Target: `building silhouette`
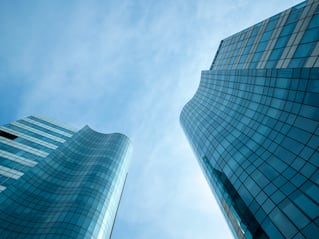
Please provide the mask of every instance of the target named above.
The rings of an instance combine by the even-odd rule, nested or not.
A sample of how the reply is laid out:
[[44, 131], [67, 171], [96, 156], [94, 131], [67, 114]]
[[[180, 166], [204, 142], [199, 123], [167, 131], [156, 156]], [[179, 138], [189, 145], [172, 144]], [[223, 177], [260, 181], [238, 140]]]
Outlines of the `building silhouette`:
[[130, 139], [121, 134], [105, 134], [99, 133], [86, 126], [79, 130], [64, 126], [51, 120], [38, 116], [31, 116], [0, 127], [0, 238], [110, 238], [114, 221], [127, 174], [129, 157], [131, 149]]
[[200, 85], [195, 95], [184, 107], [180, 116], [181, 124], [193, 149], [204, 174], [214, 194], [233, 233], [236, 238], [318, 238], [319, 232], [319, 77], [319, 1], [308, 0], [299, 4], [221, 41], [220, 45], [209, 70], [202, 71]]

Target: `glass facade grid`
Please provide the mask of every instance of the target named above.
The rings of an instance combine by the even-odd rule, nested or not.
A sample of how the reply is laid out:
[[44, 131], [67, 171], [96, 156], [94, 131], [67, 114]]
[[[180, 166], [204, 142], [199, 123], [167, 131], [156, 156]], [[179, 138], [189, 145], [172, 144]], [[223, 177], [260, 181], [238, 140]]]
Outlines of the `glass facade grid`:
[[[53, 121], [46, 122], [43, 118], [31, 116], [22, 122], [27, 122], [29, 127], [34, 128], [42, 132], [53, 135], [55, 130], [48, 130], [47, 126], [39, 127], [38, 123], [31, 121], [33, 120], [72, 135], [72, 137], [66, 137], [64, 143], [55, 142], [59, 146], [55, 149], [51, 149], [49, 155], [40, 161], [24, 153], [22, 154], [25, 158], [18, 157], [19, 161], [9, 154], [9, 148], [0, 143], [0, 182], [1, 187], [0, 198], [0, 232], [1, 238], [109, 238], [111, 233], [117, 209], [127, 175], [128, 163], [131, 147], [129, 139], [121, 134], [102, 134], [94, 131], [87, 126], [79, 131], [69, 128], [63, 130], [64, 126], [53, 123]], [[21, 144], [31, 147], [37, 144], [36, 140], [23, 140], [18, 136], [11, 141], [19, 140]], [[4, 166], [11, 170], [16, 170], [21, 176], [11, 179], [6, 172], [1, 171]], [[34, 159], [35, 165], [23, 165], [23, 160], [29, 160]], [[33, 131], [16, 127], [17, 132], [29, 133]], [[33, 137], [43, 139], [42, 134], [32, 134]], [[11, 123], [0, 129], [5, 130], [15, 124]], [[13, 155], [21, 155], [22, 151], [16, 150]]]
[[[318, 134], [314, 133], [318, 127], [318, 120], [302, 114], [305, 101], [301, 96], [301, 103], [297, 100], [296, 96], [299, 91], [304, 93], [307, 87], [302, 91], [298, 88], [297, 80], [294, 74], [296, 72], [303, 74], [302, 69], [279, 69], [275, 71], [271, 70], [259, 70], [213, 71], [203, 72], [202, 80], [198, 92], [190, 103], [185, 106], [181, 118], [188, 111], [192, 111], [189, 116], [189, 122], [183, 125], [186, 132], [188, 127], [192, 128], [192, 121], [199, 122], [196, 130], [189, 131], [189, 137], [199, 155], [210, 155], [206, 158], [215, 169], [223, 171], [242, 196], [243, 200], [253, 213], [258, 213], [266, 212], [266, 215], [272, 215], [271, 211], [283, 210], [277, 208], [284, 199], [289, 197], [306, 183], [311, 183], [311, 187], [318, 188], [317, 184], [308, 178], [317, 171], [318, 165], [313, 163], [308, 157], [299, 157], [303, 152], [311, 152], [318, 161], [318, 150], [308, 143], [312, 134], [318, 139]], [[255, 75], [260, 75], [255, 83], [268, 88], [271, 80], [278, 80], [272, 89], [264, 90], [251, 86]], [[203, 94], [212, 101], [208, 103], [200, 99]], [[263, 95], [256, 101], [251, 98], [257, 94]], [[207, 152], [200, 146], [202, 142], [206, 142]], [[212, 111], [216, 106], [224, 108], [220, 111]], [[239, 166], [244, 158], [246, 163], [243, 168]], [[282, 229], [278, 229], [282, 235], [288, 235]], [[199, 135], [204, 139], [209, 137], [210, 141], [198, 139]], [[292, 114], [295, 120], [287, 121]], [[218, 140], [211, 140], [213, 136], [218, 136]], [[318, 201], [317, 204], [313, 203], [314, 207], [319, 209]], [[298, 162], [298, 167], [293, 167], [295, 161]], [[284, 219], [287, 212], [281, 212]], [[305, 211], [300, 211], [302, 215], [307, 215]], [[229, 85], [237, 86], [230, 90]], [[233, 133], [236, 127], [239, 133]], [[229, 74], [227, 83], [224, 79]], [[190, 105], [195, 103], [197, 108]], [[284, 81], [277, 84], [280, 79]], [[305, 221], [310, 221], [305, 216]], [[254, 94], [248, 94], [251, 90]], [[270, 101], [262, 101], [263, 98]], [[286, 111], [287, 102], [289, 106]]]
[[[318, 7], [318, 3], [314, 2], [307, 5], [303, 4], [293, 7], [289, 12], [288, 10], [241, 32], [234, 35], [222, 41], [216, 56], [213, 62], [211, 69], [233, 69], [258, 68], [271, 68], [302, 67], [306, 65], [306, 61], [313, 51], [315, 47], [315, 43], [318, 42], [318, 14], [313, 14]], [[312, 57], [312, 65], [318, 59], [318, 55]], [[251, 31], [248, 39], [242, 36]], [[239, 51], [244, 42], [245, 47]], [[284, 24], [280, 23], [287, 17]], [[287, 65], [282, 65], [285, 60]]]
[[183, 108], [180, 119], [183, 128], [192, 146], [206, 178], [214, 193], [236, 238], [317, 238], [319, 225], [319, 169], [319, 68], [309, 67], [311, 58], [312, 66], [318, 59], [319, 51], [315, 50], [318, 45], [318, 1], [308, 1], [300, 4], [222, 41], [210, 69], [202, 72], [200, 85], [195, 95]]

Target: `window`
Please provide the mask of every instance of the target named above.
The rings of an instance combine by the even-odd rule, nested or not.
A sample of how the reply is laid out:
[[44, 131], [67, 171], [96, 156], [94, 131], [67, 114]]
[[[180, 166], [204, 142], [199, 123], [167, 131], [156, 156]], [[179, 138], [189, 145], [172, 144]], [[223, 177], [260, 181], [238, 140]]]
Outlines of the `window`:
[[17, 136], [6, 132], [1, 130], [0, 131], [0, 135], [1, 137], [5, 137], [5, 138], [13, 140], [17, 138]]

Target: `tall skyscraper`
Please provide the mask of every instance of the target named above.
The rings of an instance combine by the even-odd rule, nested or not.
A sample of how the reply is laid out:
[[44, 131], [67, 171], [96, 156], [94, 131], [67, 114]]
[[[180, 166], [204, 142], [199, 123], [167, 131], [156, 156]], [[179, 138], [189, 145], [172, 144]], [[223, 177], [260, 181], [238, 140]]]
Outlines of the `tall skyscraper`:
[[180, 118], [181, 124], [197, 157], [199, 163], [232, 231], [236, 238], [318, 238], [319, 234], [319, 79], [319, 1], [308, 0], [221, 41], [220, 45], [210, 69], [202, 72], [200, 85], [195, 95], [183, 108]]
[[109, 238], [111, 233], [118, 206], [126, 178], [131, 145], [127, 137], [119, 133], [109, 134], [99, 133], [86, 126], [79, 130], [68, 127], [39, 116], [31, 116], [0, 127], [0, 238]]

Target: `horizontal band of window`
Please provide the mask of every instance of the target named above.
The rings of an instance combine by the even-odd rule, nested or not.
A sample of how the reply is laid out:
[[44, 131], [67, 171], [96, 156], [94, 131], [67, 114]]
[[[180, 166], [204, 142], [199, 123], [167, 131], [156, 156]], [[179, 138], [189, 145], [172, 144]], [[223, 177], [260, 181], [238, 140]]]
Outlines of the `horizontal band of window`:
[[41, 120], [45, 121], [54, 125], [56, 125], [62, 128], [64, 128], [73, 132], [78, 132], [78, 129], [73, 128], [68, 126], [66, 126], [60, 123], [58, 123], [52, 120], [42, 116], [36, 115], [34, 115], [32, 116]]
[[21, 150], [35, 155], [41, 157], [45, 158], [48, 154], [48, 153], [31, 147], [5, 138], [0, 136], [0, 143], [2, 143], [13, 147]]
[[14, 179], [18, 179], [22, 176], [23, 176], [24, 173], [16, 170], [14, 169], [8, 168], [0, 165], [0, 175], [10, 178]]
[[17, 122], [15, 122], [11, 123], [11, 124], [17, 127], [19, 127], [29, 131], [40, 135], [51, 139], [57, 142], [64, 143], [65, 141], [64, 139], [54, 136], [39, 130], [33, 128], [25, 125], [21, 123]]
[[34, 161], [29, 159], [23, 158], [25, 157], [18, 156], [9, 152], [8, 152], [1, 150], [0, 151], [0, 156], [7, 159], [18, 163], [26, 166], [33, 167], [38, 163]]
[[6, 189], [6, 187], [2, 185], [0, 185], [0, 193]]
[[36, 121], [29, 118], [24, 118], [23, 120], [28, 122], [30, 123], [46, 129], [54, 132], [67, 137], [72, 137], [72, 134], [67, 133], [55, 128], [44, 124]]
[[25, 134], [9, 128], [2, 126], [0, 126], [0, 130], [13, 134], [19, 137], [30, 141], [38, 144], [41, 145], [50, 149], [56, 149], [58, 146], [55, 145], [39, 139]]

